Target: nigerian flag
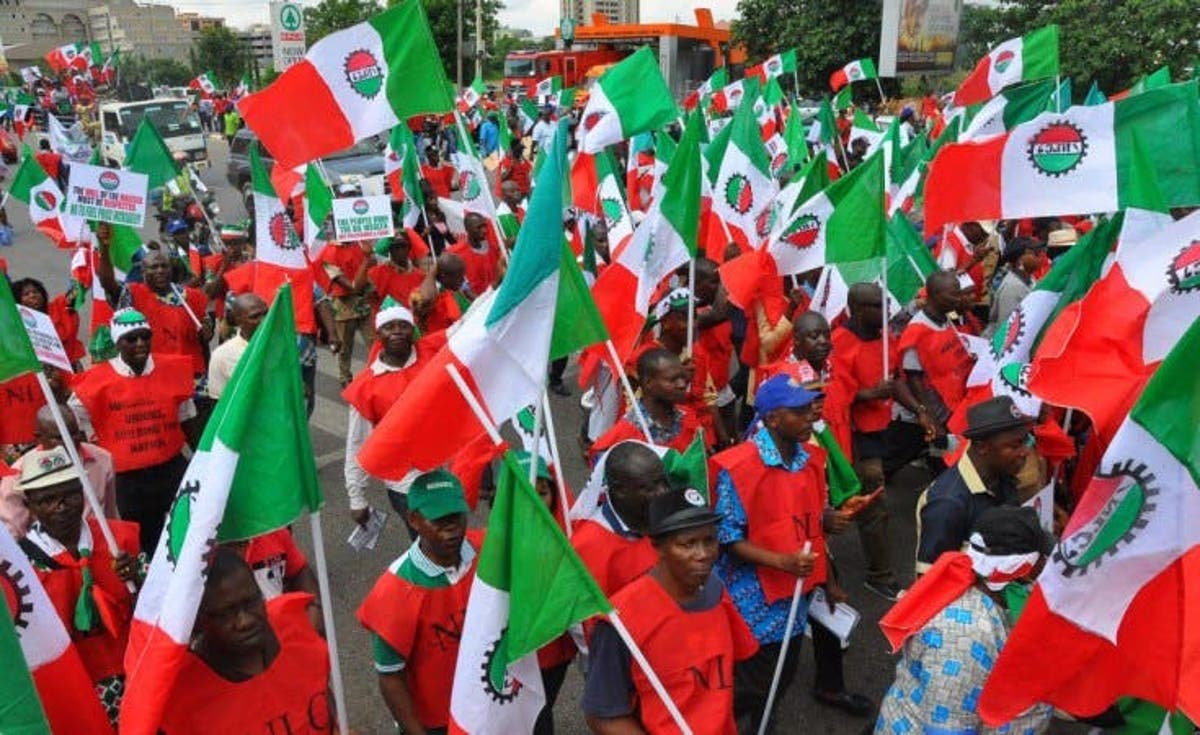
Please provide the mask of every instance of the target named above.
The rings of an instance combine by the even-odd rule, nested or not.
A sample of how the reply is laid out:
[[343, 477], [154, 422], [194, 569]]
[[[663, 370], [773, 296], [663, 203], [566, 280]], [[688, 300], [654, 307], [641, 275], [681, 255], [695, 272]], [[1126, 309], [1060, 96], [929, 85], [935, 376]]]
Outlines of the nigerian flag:
[[474, 734], [531, 732], [545, 699], [536, 651], [566, 632], [569, 627], [592, 616], [609, 612], [613, 609], [532, 486], [512, 452], [503, 455], [498, 485], [465, 616], [451, 699], [451, 731]]
[[204, 574], [212, 543], [248, 539], [284, 527], [306, 512], [316, 512], [323, 503], [305, 412], [303, 386], [297, 369], [281, 369], [298, 364], [291, 286], [284, 284], [247, 347], [209, 421], [182, 480], [136, 606], [125, 661], [128, 683], [121, 713], [121, 732], [155, 733], [179, 667], [187, 653], [204, 588]]
[[674, 100], [660, 70], [657, 55], [647, 47], [642, 47], [632, 55], [613, 66], [601, 76], [591, 88], [589, 98], [577, 128], [578, 148], [583, 153], [595, 153], [605, 147], [642, 132], [658, 129], [676, 118], [677, 112]]
[[317, 168], [310, 162], [305, 170], [305, 202], [303, 230], [305, 246], [308, 250], [310, 258], [315, 258], [327, 242], [324, 224], [332, 211], [333, 193]]

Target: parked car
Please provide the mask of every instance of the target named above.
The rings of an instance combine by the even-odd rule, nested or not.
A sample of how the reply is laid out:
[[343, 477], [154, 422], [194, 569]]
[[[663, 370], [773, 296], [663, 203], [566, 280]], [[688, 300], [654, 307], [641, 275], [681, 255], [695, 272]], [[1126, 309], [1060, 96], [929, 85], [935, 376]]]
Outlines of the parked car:
[[[336, 196], [348, 196], [362, 192], [364, 179], [384, 176], [383, 144], [377, 138], [368, 138], [348, 148], [320, 159], [321, 165], [330, 178], [329, 183]], [[246, 127], [237, 132], [231, 144], [226, 173], [227, 180], [242, 192], [247, 211], [253, 217], [253, 198], [249, 162], [249, 151], [251, 143], [257, 140], [255, 133]], [[273, 165], [273, 156], [260, 142], [260, 152], [264, 164], [269, 174]], [[384, 180], [383, 184], [385, 193], [388, 187]]]

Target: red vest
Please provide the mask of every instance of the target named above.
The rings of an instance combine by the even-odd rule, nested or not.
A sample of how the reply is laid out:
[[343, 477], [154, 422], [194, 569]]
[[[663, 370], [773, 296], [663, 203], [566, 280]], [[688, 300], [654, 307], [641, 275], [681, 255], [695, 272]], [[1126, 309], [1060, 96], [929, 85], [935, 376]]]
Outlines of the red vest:
[[956, 332], [948, 326], [942, 330], [934, 329], [924, 323], [914, 320], [904, 329], [897, 348], [902, 356], [908, 349], [916, 349], [918, 358], [924, 370], [924, 376], [928, 385], [937, 392], [951, 413], [966, 394], [966, 383], [974, 364], [974, 359], [963, 345]]
[[402, 271], [388, 262], [370, 268], [368, 272], [368, 278], [373, 286], [377, 296], [380, 301], [385, 297], [390, 296], [406, 307], [410, 306], [412, 292], [418, 288], [426, 276], [421, 270]]
[[[825, 474], [826, 454], [818, 447], [806, 444], [804, 448], [810, 459], [799, 473], [789, 472], [779, 467], [767, 467], [763, 463], [756, 444], [752, 441], [747, 441], [714, 456], [712, 460], [717, 467], [727, 471], [745, 510], [747, 519], [747, 541], [774, 552], [788, 553], [802, 550], [806, 541], [812, 542], [810, 552], [817, 555], [813, 572], [805, 579], [804, 590], [809, 591], [827, 580], [825, 541], [821, 524], [827, 493]], [[777, 569], [759, 566], [757, 572], [768, 604], [792, 597], [796, 577]]]
[[[201, 374], [207, 370], [198, 330], [186, 308], [164, 304], [147, 285], [132, 282], [128, 286], [132, 299], [133, 307], [145, 315], [153, 331], [152, 350], [154, 355], [179, 355], [188, 357], [191, 362], [191, 374]], [[203, 293], [191, 287], [185, 287], [182, 296], [197, 319], [203, 320], [207, 304], [207, 300]]]
[[231, 682], [218, 675], [196, 655], [187, 652], [184, 665], [168, 698], [161, 728], [164, 735], [183, 735], [215, 733], [272, 733], [294, 735], [309, 735], [334, 732], [336, 720], [328, 696], [329, 659], [327, 645], [311, 626], [306, 609], [312, 597], [301, 592], [283, 595], [267, 602], [268, 620], [280, 644], [280, 650], [266, 671], [246, 681]]
[[[593, 462], [607, 449], [623, 441], [630, 440], [638, 440], [645, 441], [646, 437], [638, 425], [623, 417], [606, 432], [597, 439], [588, 450], [589, 460]], [[680, 452], [686, 451], [703, 425], [694, 412], [686, 405], [677, 406], [682, 413], [681, 429], [677, 435], [665, 445]], [[705, 448], [711, 448], [714, 438], [712, 432], [707, 432], [705, 436]]]
[[[445, 727], [449, 720], [451, 690], [468, 599], [475, 573], [474, 565], [455, 585], [433, 588], [415, 585], [389, 570], [380, 577], [357, 611], [358, 620], [363, 626], [377, 635], [403, 657], [406, 663], [407, 683], [417, 718], [426, 728]], [[482, 532], [468, 532], [468, 539], [477, 552], [482, 546]]]
[[35, 374], [28, 374], [0, 383], [0, 444], [28, 444], [33, 442], [37, 411], [46, 403]]
[[[125, 673], [123, 659], [133, 613], [133, 597], [114, 569], [114, 558], [94, 518], [87, 521], [93, 540], [92, 554], [85, 564], [91, 569], [94, 581], [92, 595], [100, 618], [94, 628], [85, 634], [74, 627], [74, 613], [82, 585], [82, 572], [85, 562], [65, 553], [52, 557], [61, 569], [37, 569], [37, 575], [68, 632], [93, 682]], [[132, 558], [139, 554], [139, 531], [136, 523], [110, 519], [109, 523], [119, 547]]]
[[373, 425], [379, 422], [419, 372], [446, 343], [445, 332], [437, 332], [418, 341], [412, 348], [416, 351], [417, 359], [413, 365], [399, 370], [392, 370], [376, 375], [369, 366], [361, 371], [342, 393], [342, 397]]
[[140, 469], [164, 463], [179, 454], [186, 440], [178, 419], [178, 406], [193, 396], [193, 383], [190, 365], [185, 358], [165, 355], [154, 357], [154, 369], [147, 375], [124, 377], [116, 373], [108, 362], [98, 364], [83, 373], [74, 386], [74, 391], [89, 413], [99, 444], [113, 454], [114, 468], [118, 472]]
[[311, 269], [290, 269], [259, 261], [250, 261], [237, 266], [226, 272], [225, 279], [231, 293], [238, 295], [252, 291], [270, 304], [281, 285], [286, 282], [292, 282], [293, 309], [297, 334], [315, 335], [317, 328], [313, 299], [314, 274]]
[[477, 296], [481, 294], [496, 281], [499, 275], [499, 251], [496, 245], [489, 243], [486, 252], [481, 253], [475, 250], [464, 240], [460, 240], [447, 248], [448, 252], [458, 255], [464, 261], [466, 280], [473, 294]]
[[585, 565], [592, 574], [603, 593], [610, 596], [637, 578], [643, 575], [657, 563], [657, 555], [647, 537], [627, 538], [609, 530], [599, 523], [591, 520], [583, 520], [575, 525], [571, 543]]
[[[832, 332], [831, 373], [833, 381], [843, 386], [847, 398], [850, 402], [849, 413], [853, 429], [862, 433], [882, 431], [888, 427], [891, 419], [892, 401], [887, 399], [853, 402], [854, 395], [860, 390], [876, 387], [883, 379], [883, 339], [864, 341], [849, 328], [841, 327]], [[894, 339], [889, 345], [890, 351], [889, 370], [894, 374], [899, 366]]]
[[732, 331], [732, 326], [730, 322], [726, 321], [699, 332], [697, 342], [709, 356], [709, 370], [716, 390], [720, 390], [729, 384], [730, 376], [730, 367], [733, 354]]
[[[611, 598], [614, 606], [687, 722], [704, 733], [731, 735], [737, 732], [733, 716], [733, 670], [735, 661], [747, 658], [756, 651], [757, 645], [749, 629], [724, 591], [720, 602], [711, 609], [700, 612], [685, 612], [653, 577], [647, 575], [631, 583]], [[670, 715], [639, 666], [633, 665], [631, 669], [640, 720], [647, 733], [674, 733], [679, 731]]]

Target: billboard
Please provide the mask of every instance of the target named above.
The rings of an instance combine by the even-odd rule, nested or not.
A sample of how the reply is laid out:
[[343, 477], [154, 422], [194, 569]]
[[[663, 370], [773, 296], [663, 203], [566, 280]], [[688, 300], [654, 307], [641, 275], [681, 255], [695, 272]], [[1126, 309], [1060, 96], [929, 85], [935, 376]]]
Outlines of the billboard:
[[281, 73], [302, 59], [306, 51], [304, 21], [302, 8], [297, 2], [270, 2], [273, 64], [275, 71]]
[[884, 0], [883, 7], [879, 74], [884, 77], [911, 74], [952, 71], [957, 45], [963, 0]]

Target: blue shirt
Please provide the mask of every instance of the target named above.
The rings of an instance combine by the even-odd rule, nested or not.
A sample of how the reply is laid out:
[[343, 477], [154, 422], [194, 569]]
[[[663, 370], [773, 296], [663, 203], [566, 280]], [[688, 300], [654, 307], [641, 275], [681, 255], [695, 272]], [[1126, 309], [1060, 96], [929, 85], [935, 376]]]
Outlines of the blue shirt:
[[479, 134], [481, 153], [485, 157], [497, 150], [499, 137], [498, 127], [494, 121], [488, 118], [481, 125], [479, 129]]
[[[714, 570], [726, 586], [733, 602], [760, 644], [768, 644], [782, 641], [790, 606], [790, 599], [783, 599], [768, 605], [755, 566], [737, 559], [728, 551], [728, 545], [747, 539], [748, 521], [744, 507], [729, 473], [722, 468], [718, 473], [716, 487], [716, 510], [721, 516], [717, 530], [719, 543], [724, 547]], [[797, 443], [791, 463], [785, 463], [767, 429], [763, 427], [757, 430], [750, 439], [754, 444], [764, 465], [768, 467], [778, 467], [794, 474], [803, 470], [809, 459], [808, 453]], [[792, 635], [793, 639], [803, 631], [807, 613], [808, 595], [801, 598]]]

